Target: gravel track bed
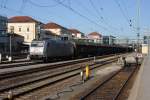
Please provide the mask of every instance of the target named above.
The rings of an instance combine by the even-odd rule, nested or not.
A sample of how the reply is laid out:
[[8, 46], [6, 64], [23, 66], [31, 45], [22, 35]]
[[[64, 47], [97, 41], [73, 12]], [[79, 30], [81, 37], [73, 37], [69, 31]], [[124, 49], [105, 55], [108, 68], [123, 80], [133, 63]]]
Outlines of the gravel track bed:
[[[68, 70], [80, 68], [80, 66], [85, 64], [85, 62], [83, 63], [73, 65], [60, 67], [55, 69], [51, 69], [46, 71], [37, 72], [37, 73], [28, 74], [16, 77], [11, 78], [9, 79], [5, 79], [0, 81], [0, 87], [1, 85], [0, 90], [1, 91], [5, 88], [9, 87], [13, 87], [14, 85], [23, 83], [27, 81], [28, 79], [30, 81], [34, 79], [39, 79], [41, 77], [45, 77], [51, 75], [51, 76], [61, 72], [68, 71]], [[91, 64], [91, 62], [87, 63], [90, 64]]]
[[23, 62], [19, 63], [7, 64], [0, 65], [0, 69], [8, 68], [17, 67], [26, 66], [33, 65], [40, 64], [40, 62]]
[[[14, 91], [12, 91], [14, 96], [17, 97], [21, 95], [25, 95], [24, 94], [32, 92], [32, 91], [37, 90], [40, 88], [42, 88], [48, 85], [50, 85], [56, 82], [58, 81], [56, 80], [60, 81], [65, 79], [76, 75], [80, 73], [81, 69], [80, 71], [80, 67], [78, 68], [74, 67], [75, 69], [79, 69], [78, 70], [72, 71], [68, 73], [68, 72], [64, 74], [60, 75], [58, 74], [59, 76], [54, 77], [40, 78], [43, 80], [39, 80], [36, 82], [32, 82], [22, 86], [14, 88], [15, 89], [11, 89]], [[5, 97], [6, 98], [8, 94], [9, 91], [7, 91], [3, 92], [1, 95], [0, 93], [1, 97]], [[97, 66], [97, 64], [91, 67], [91, 69], [93, 69], [105, 64], [105, 63], [100, 64], [102, 63], [98, 64]], [[65, 72], [67, 71], [63, 69], [64, 73]], [[110, 62], [109, 60], [108, 62]], [[28, 92], [29, 90], [30, 92]]]
[[[82, 62], [84, 63], [73, 64], [75, 65], [62, 66], [62, 68], [58, 67], [58, 68], [47, 70], [41, 71], [34, 73], [36, 72], [29, 74], [27, 74], [15, 77], [5, 79], [0, 81], [0, 87], [1, 85], [0, 90], [1, 91], [0, 94], [2, 96], [7, 96], [8, 92], [9, 92], [8, 90], [4, 91], [3, 92], [3, 88], [5, 90], [4, 88], [10, 88], [12, 90], [13, 90], [13, 94], [17, 95], [18, 94], [20, 93], [18, 92], [22, 92], [24, 95], [24, 90], [33, 89], [31, 88], [35, 87], [37, 91], [38, 87], [43, 87], [45, 83], [46, 84], [49, 85], [49, 80], [52, 80], [50, 79], [54, 80], [56, 78], [54, 77], [50, 77], [53, 76], [56, 74], [59, 74], [60, 72], [65, 73], [66, 71], [75, 70], [77, 71], [74, 73], [75, 72], [71, 72], [75, 74], [76, 74], [80, 72], [81, 65], [82, 65], [86, 66], [84, 65], [88, 63], [86, 62]], [[13, 88], [16, 84], [19, 85], [17, 84], [22, 84], [26, 82], [26, 84], [29, 80], [29, 82], [30, 83], [23, 86], [18, 87], [14, 89]], [[42, 81], [37, 81], [37, 82], [33, 80], [40, 80]], [[99, 64], [102, 65], [106, 63], [101, 63], [103, 64]], [[90, 64], [91, 64], [91, 62], [87, 62]], [[34, 82], [30, 82], [31, 80]], [[76, 70], [77, 68], [79, 70]], [[59, 77], [58, 79], [60, 80]], [[114, 61], [114, 58], [113, 59]], [[34, 86], [33, 84], [34, 83]], [[12, 89], [11, 88], [12, 87]]]
[[[74, 76], [59, 82], [45, 87], [41, 89], [34, 91], [28, 94], [26, 94], [22, 96], [19, 96], [21, 97], [14, 99], [17, 100], [41, 100], [50, 99], [50, 100], [61, 99], [59, 98], [62, 94], [63, 96], [63, 93], [67, 92], [71, 92], [74, 91], [69, 87], [73, 85], [78, 85], [82, 84], [80, 75], [79, 74], [75, 76]], [[91, 73], [93, 73], [98, 69], [106, 68], [108, 66], [106, 65], [102, 66], [100, 66], [95, 69], [91, 70]], [[95, 68], [93, 67], [95, 66], [91, 67], [91, 68]]]
[[84, 99], [85, 100], [114, 100], [114, 98], [118, 93], [118, 92], [128, 78], [135, 69], [135, 67], [130, 67], [132, 68], [125, 68], [123, 69], [116, 75], [110, 80], [108, 81], [98, 88]]

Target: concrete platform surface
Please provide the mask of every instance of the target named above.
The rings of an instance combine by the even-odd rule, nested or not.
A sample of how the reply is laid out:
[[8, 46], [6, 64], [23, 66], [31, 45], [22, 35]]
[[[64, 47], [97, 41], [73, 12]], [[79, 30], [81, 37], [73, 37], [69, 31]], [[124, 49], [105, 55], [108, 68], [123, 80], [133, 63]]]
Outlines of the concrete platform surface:
[[[89, 80], [84, 83], [77, 85], [76, 85], [72, 87], [73, 91], [69, 92], [62, 92], [59, 96], [61, 97], [57, 100], [79, 100], [83, 97], [89, 93], [89, 91], [91, 91], [97, 87], [98, 85], [103, 83], [103, 81], [104, 81], [112, 75], [114, 74], [121, 69], [121, 67], [115, 64], [111, 64], [113, 65], [107, 65], [107, 67], [105, 66], [107, 68], [101, 68], [101, 67], [97, 69], [94, 70], [96, 71], [92, 71], [90, 80]], [[57, 97], [57, 95], [51, 95], [41, 100], [45, 100], [47, 98], [52, 99]], [[79, 83], [81, 82], [76, 82]], [[70, 91], [70, 88], [69, 89]]]
[[134, 83], [133, 87], [129, 96], [128, 100], [149, 100], [150, 98], [150, 54], [148, 54], [145, 58], [142, 64], [138, 74]]

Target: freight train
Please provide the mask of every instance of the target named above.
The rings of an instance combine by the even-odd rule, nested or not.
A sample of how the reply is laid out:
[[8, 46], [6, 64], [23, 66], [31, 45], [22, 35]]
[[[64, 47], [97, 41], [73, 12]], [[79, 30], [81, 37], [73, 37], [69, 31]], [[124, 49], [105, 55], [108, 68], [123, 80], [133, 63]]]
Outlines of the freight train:
[[45, 39], [41, 40], [33, 40], [30, 47], [29, 56], [31, 60], [34, 59], [42, 59], [43, 61], [47, 61], [56, 58], [69, 58], [81, 56], [83, 57], [94, 56], [108, 54], [120, 53], [132, 51], [132, 48], [123, 47], [117, 46], [107, 46], [94, 44], [82, 43], [81, 44], [77, 42], [73, 41], [63, 40]]

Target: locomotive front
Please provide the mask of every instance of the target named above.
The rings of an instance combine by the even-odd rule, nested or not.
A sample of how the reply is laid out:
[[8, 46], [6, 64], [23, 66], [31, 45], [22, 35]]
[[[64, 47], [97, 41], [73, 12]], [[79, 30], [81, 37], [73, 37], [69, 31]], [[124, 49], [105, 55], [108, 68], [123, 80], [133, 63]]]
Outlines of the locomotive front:
[[32, 41], [32, 42], [30, 46], [30, 59], [39, 59], [43, 58], [44, 54], [45, 41]]

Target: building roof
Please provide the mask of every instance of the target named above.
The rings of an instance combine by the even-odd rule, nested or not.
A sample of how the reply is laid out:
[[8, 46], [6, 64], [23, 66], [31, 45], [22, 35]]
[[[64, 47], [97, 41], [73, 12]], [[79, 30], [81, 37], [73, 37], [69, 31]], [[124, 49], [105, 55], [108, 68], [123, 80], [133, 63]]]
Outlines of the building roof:
[[99, 36], [102, 37], [102, 35], [100, 33], [96, 32], [92, 32], [87, 35]]
[[56, 34], [49, 31], [45, 31], [46, 36], [47, 35], [58, 36], [60, 36]]
[[36, 20], [31, 17], [27, 16], [15, 16], [8, 19], [9, 24], [10, 23], [17, 23], [15, 22], [19, 23], [26, 22], [26, 23], [31, 22], [40, 22]]
[[43, 28], [46, 29], [54, 29], [61, 28], [65, 28], [60, 25], [52, 22], [49, 23], [45, 24]]
[[75, 29], [70, 29], [68, 30], [72, 33], [76, 33], [80, 34], [81, 32], [79, 30]]

